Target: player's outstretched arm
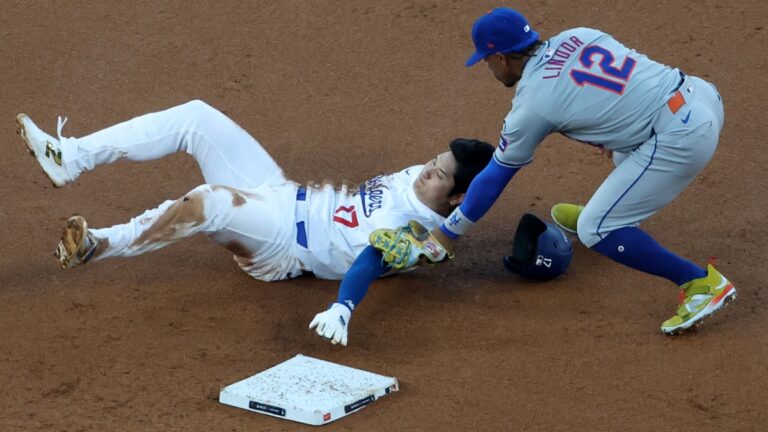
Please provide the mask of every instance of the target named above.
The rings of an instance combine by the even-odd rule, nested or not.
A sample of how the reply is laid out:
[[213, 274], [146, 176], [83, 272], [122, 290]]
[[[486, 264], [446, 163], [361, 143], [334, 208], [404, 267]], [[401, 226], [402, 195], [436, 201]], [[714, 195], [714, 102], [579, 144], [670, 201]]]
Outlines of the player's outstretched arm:
[[334, 344], [340, 343], [346, 347], [348, 339], [348, 330], [351, 313], [365, 296], [371, 283], [391, 269], [382, 259], [382, 254], [371, 246], [367, 246], [358, 256], [342, 280], [336, 300], [326, 311], [317, 314], [309, 325], [310, 329], [316, 328], [316, 333], [320, 336], [326, 338]]

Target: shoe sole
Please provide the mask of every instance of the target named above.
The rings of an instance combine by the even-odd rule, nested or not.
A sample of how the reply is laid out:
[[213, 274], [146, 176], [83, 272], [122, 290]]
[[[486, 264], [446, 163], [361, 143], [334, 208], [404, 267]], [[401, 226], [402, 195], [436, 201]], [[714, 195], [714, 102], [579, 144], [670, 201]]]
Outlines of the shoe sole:
[[30, 154], [34, 157], [45, 174], [56, 188], [60, 188], [68, 184], [66, 181], [62, 181], [53, 177], [49, 174], [48, 170], [54, 170], [61, 167], [53, 165], [51, 161], [44, 154], [38, 154], [34, 147], [27, 137], [26, 131], [23, 119], [28, 117], [24, 114], [18, 114], [16, 118], [17, 128], [17, 132], [25, 143], [26, 146]]
[[558, 222], [554, 214], [553, 208], [552, 210], [551, 208], [550, 213], [551, 218], [557, 226], [565, 231], [573, 234], [577, 234], [577, 231], [569, 228], [565, 226]]
[[709, 304], [692, 319], [674, 328], [668, 329], [661, 328], [661, 331], [667, 335], [678, 335], [698, 328], [705, 320], [713, 315], [717, 312], [723, 310], [736, 299], [737, 295], [735, 287], [731, 284], [721, 295], [721, 298], [718, 300]]

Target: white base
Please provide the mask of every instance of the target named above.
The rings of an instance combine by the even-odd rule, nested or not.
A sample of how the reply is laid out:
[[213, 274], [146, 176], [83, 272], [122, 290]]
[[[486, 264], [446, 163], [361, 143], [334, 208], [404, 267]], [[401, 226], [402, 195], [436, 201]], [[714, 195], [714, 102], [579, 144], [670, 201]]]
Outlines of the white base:
[[221, 389], [219, 401], [224, 404], [276, 417], [283, 418], [311, 425], [322, 425], [338, 419], [369, 405], [377, 399], [399, 389], [396, 378], [383, 376], [360, 370], [301, 355], [297, 356], [267, 370]]

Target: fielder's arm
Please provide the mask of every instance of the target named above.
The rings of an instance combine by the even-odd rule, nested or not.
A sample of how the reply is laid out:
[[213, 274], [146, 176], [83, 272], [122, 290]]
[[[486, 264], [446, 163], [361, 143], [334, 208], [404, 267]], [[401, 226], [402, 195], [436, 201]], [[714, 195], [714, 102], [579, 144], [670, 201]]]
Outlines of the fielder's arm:
[[482, 218], [498, 199], [508, 183], [521, 167], [517, 166], [510, 166], [500, 163], [495, 156], [489, 163], [472, 181], [461, 205], [453, 211], [438, 229], [441, 233], [443, 238], [448, 238], [452, 240], [451, 245], [469, 230], [471, 226]]

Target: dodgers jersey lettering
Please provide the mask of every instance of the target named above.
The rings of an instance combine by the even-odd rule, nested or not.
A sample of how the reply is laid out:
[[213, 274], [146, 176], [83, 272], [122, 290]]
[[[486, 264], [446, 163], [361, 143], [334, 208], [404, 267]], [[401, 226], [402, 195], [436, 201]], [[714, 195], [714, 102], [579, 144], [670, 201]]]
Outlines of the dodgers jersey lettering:
[[529, 60], [518, 83], [512, 109], [505, 118], [499, 145], [494, 157], [503, 165], [516, 167], [529, 163], [538, 144], [550, 133], [558, 132], [577, 141], [626, 153], [637, 147], [650, 137], [654, 119], [681, 81], [679, 70], [650, 60], [646, 56], [624, 46], [608, 34], [590, 28], [577, 28], [565, 31], [547, 40]]
[[393, 174], [377, 176], [361, 184], [354, 190], [350, 190], [345, 187], [338, 191], [330, 184], [320, 189], [308, 189], [307, 202], [307, 220], [308, 245], [310, 265], [316, 277], [328, 279], [341, 279], [359, 254], [367, 246], [370, 233], [377, 229], [386, 228], [394, 229], [406, 225], [409, 220], [416, 220], [431, 230], [443, 223], [444, 217], [436, 213], [417, 198], [413, 186], [423, 166], [417, 165]]

